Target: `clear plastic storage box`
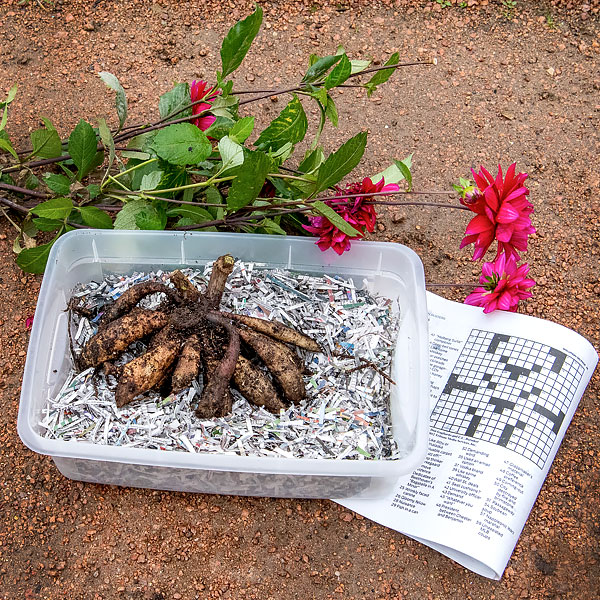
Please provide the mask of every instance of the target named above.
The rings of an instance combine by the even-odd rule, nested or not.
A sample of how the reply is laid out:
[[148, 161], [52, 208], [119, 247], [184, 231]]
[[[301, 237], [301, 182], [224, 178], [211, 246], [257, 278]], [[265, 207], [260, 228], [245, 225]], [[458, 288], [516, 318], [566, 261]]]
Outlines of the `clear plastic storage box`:
[[[348, 498], [353, 497], [377, 497], [390, 491], [399, 476], [410, 472], [423, 461], [427, 449], [429, 408], [428, 326], [422, 262], [413, 251], [399, 244], [368, 242], [354, 243], [351, 251], [339, 256], [332, 251], [322, 252], [315, 244], [314, 239], [250, 234], [77, 230], [62, 236], [51, 250], [39, 297], [26, 360], [18, 420], [18, 431], [23, 442], [34, 451], [51, 456], [62, 474], [72, 479], [107, 484], [193, 492], [280, 497]], [[398, 301], [402, 316], [391, 374], [397, 385], [391, 387], [390, 403], [393, 434], [403, 452], [401, 459], [385, 461], [234, 456], [129, 448], [43, 438], [39, 424], [45, 404], [62, 386], [71, 366], [66, 305], [76, 283], [101, 280], [108, 273], [130, 274], [134, 272], [202, 265], [227, 252], [243, 260], [302, 272], [352, 277], [359, 288], [365, 280], [370, 289]]]

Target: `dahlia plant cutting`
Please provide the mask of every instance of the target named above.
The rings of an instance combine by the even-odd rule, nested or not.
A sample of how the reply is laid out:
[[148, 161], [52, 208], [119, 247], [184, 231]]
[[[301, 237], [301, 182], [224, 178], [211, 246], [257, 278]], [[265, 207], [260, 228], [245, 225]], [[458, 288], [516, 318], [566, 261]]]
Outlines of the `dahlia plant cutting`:
[[[158, 99], [159, 118], [153, 124], [129, 125], [126, 93], [116, 76], [105, 71], [98, 75], [114, 91], [118, 124], [110, 128], [104, 118], [92, 124], [82, 119], [66, 139], [61, 139], [52, 122], [42, 117], [44, 127], [31, 132], [31, 148], [16, 151], [5, 129], [9, 107], [18, 92], [15, 85], [0, 106], [0, 203], [11, 212], [4, 211], [20, 231], [14, 246], [18, 265], [26, 272], [43, 273], [51, 246], [64, 233], [75, 228], [218, 230], [315, 236], [320, 250], [341, 254], [351, 249], [351, 243], [374, 231], [378, 205], [386, 195], [385, 204], [433, 204], [402, 200], [407, 195], [425, 193], [412, 190], [411, 154], [373, 177], [363, 173], [355, 183], [342, 183], [360, 164], [367, 142], [367, 132], [359, 133], [328, 154], [319, 141], [327, 123], [338, 127], [338, 110], [330, 91], [341, 86], [364, 88], [368, 96], [388, 80], [399, 67], [432, 62], [400, 63], [396, 52], [382, 66], [372, 66], [370, 61], [350, 58], [341, 46], [330, 56], [310, 55], [307, 70], [297, 83], [283, 89], [237, 90], [230, 76], [239, 68], [262, 24], [262, 9], [258, 5], [254, 13], [231, 27], [220, 49], [221, 67], [212, 81], [180, 82]], [[483, 167], [473, 173], [475, 185], [461, 178], [460, 198], [453, 203], [434, 205], [473, 211], [477, 215], [469, 222], [461, 247], [474, 244], [474, 261], [483, 258], [493, 241], [497, 242], [496, 262], [484, 264], [485, 284], [466, 300], [484, 307], [486, 312], [495, 309], [514, 310], [519, 299], [527, 297], [533, 280], [525, 279], [527, 265], [516, 267], [520, 253], [527, 249], [527, 237], [536, 231], [529, 220], [533, 207], [527, 199], [526, 174], [517, 172], [513, 163], [504, 176], [500, 167], [495, 178]], [[252, 103], [273, 96], [289, 98], [279, 115], [261, 131], [255, 131], [255, 120], [249, 109]], [[315, 102], [319, 117], [312, 140], [305, 140], [310, 129], [305, 104]]]

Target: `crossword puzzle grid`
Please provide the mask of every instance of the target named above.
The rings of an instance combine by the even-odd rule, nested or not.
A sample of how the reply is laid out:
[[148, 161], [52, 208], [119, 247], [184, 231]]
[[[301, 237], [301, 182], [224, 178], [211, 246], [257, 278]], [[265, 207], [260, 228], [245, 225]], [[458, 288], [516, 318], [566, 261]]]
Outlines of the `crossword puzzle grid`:
[[507, 448], [529, 459], [541, 469], [544, 465], [584, 372], [584, 366], [572, 357], [552, 347], [523, 338], [479, 330], [472, 330], [431, 416], [431, 424], [433, 428], [490, 442]]

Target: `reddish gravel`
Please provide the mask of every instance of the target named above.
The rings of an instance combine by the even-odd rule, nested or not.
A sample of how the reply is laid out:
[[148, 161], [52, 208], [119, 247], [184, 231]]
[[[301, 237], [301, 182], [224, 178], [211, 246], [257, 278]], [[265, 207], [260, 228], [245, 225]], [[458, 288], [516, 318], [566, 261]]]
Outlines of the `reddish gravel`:
[[[242, 498], [160, 492], [84, 484], [63, 479], [49, 458], [33, 454], [22, 445], [16, 431], [18, 401], [28, 336], [25, 320], [34, 310], [41, 278], [19, 273], [11, 251], [15, 231], [6, 219], [0, 220], [0, 374], [1, 413], [0, 418], [0, 599], [98, 599], [287, 598], [530, 599], [600, 598], [599, 375], [595, 373], [501, 582], [492, 582], [472, 574], [432, 550], [358, 516], [331, 502]], [[308, 52], [328, 53], [342, 42], [351, 54], [384, 57], [397, 49], [403, 59], [438, 57], [438, 67], [406, 68], [369, 100], [347, 90], [339, 94], [340, 128], [325, 139], [331, 147], [368, 125], [371, 135], [362, 177], [413, 151], [415, 187], [445, 189], [472, 166], [517, 163], [520, 170], [528, 171], [537, 231], [527, 257], [538, 285], [523, 311], [570, 326], [600, 348], [600, 273], [599, 57], [599, 2], [518, 2], [509, 20], [503, 3], [471, 0], [445, 8], [436, 2], [263, 2], [267, 21], [236, 85], [255, 89], [272, 82], [283, 85], [301, 73]], [[250, 11], [250, 2], [194, 2], [114, 0], [58, 0], [44, 11], [42, 1], [3, 0], [0, 10], [0, 90], [19, 82], [19, 95], [12, 108], [9, 133], [24, 144], [40, 113], [50, 117], [64, 135], [81, 117], [113, 116], [112, 99], [95, 73], [104, 69], [115, 73], [126, 86], [133, 120], [154, 117], [158, 98], [174, 82], [209, 76], [217, 66], [219, 41], [233, 21]], [[465, 213], [407, 209], [384, 212], [376, 239], [406, 243], [423, 256], [428, 282], [473, 281], [478, 271], [458, 245], [466, 223]], [[284, 100], [261, 102], [256, 111], [264, 123], [281, 109]], [[461, 300], [461, 291], [438, 289], [439, 293]]]

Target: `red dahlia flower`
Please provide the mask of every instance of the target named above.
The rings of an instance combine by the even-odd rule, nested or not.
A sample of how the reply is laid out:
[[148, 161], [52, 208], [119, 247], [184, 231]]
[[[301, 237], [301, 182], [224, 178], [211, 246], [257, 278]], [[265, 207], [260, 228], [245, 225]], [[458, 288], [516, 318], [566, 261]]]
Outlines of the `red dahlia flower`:
[[[190, 88], [190, 92], [191, 102], [196, 102], [202, 100], [206, 100], [206, 102], [195, 104], [192, 108], [192, 114], [195, 115], [202, 113], [211, 107], [210, 102], [215, 99], [218, 93], [211, 93], [211, 88], [208, 87], [208, 83], [202, 80], [198, 81], [194, 80]], [[206, 114], [194, 120], [191, 122], [203, 131], [207, 129], [215, 122], [216, 118], [214, 115]]]
[[364, 236], [364, 231], [373, 232], [376, 220], [376, 213], [374, 205], [368, 205], [364, 203], [371, 198], [368, 194], [399, 190], [399, 186], [395, 184], [386, 185], [383, 178], [375, 185], [370, 178], [365, 178], [362, 182], [358, 182], [347, 185], [345, 189], [337, 188], [337, 195], [348, 194], [366, 194], [353, 198], [334, 199], [325, 202], [330, 207], [360, 233], [355, 236], [349, 236], [337, 228], [325, 217], [320, 216], [310, 217], [311, 225], [303, 225], [304, 229], [314, 234], [320, 238], [317, 244], [322, 251], [331, 248], [340, 255], [351, 248], [351, 239], [356, 239]]
[[532, 293], [527, 290], [535, 285], [535, 281], [526, 277], [529, 271], [529, 267], [527, 263], [517, 267], [514, 256], [507, 257], [503, 252], [494, 262], [487, 262], [483, 264], [480, 282], [483, 286], [478, 288], [465, 299], [465, 304], [484, 307], [484, 313], [488, 313], [498, 309], [513, 312], [517, 311], [517, 305], [520, 300], [531, 297]]
[[523, 184], [528, 175], [524, 173], [515, 174], [516, 163], [513, 163], [508, 169], [504, 179], [500, 165], [496, 179], [481, 165], [481, 172], [472, 171], [478, 189], [467, 190], [460, 202], [478, 215], [470, 221], [465, 231], [466, 235], [462, 241], [460, 247], [474, 243], [473, 261], [483, 257], [495, 238], [498, 242], [497, 259], [503, 251], [509, 257], [519, 258], [518, 252], [527, 250], [527, 236], [536, 232], [529, 217], [534, 208], [526, 197], [530, 192]]

